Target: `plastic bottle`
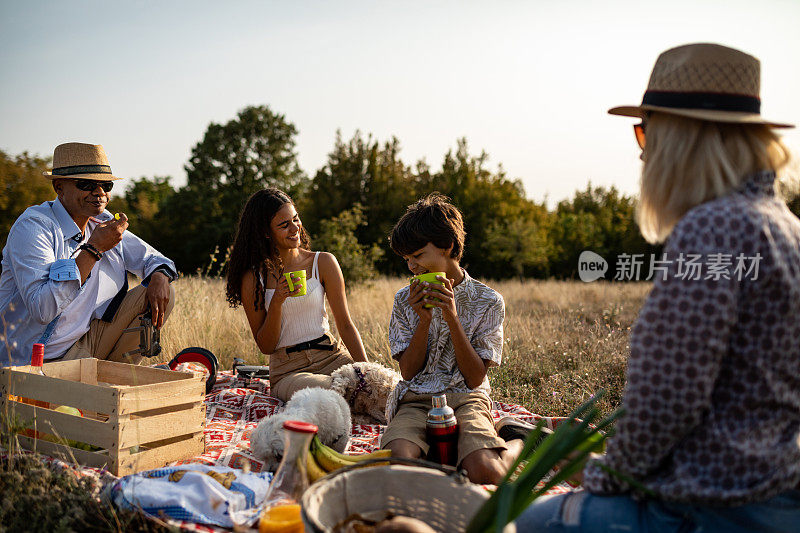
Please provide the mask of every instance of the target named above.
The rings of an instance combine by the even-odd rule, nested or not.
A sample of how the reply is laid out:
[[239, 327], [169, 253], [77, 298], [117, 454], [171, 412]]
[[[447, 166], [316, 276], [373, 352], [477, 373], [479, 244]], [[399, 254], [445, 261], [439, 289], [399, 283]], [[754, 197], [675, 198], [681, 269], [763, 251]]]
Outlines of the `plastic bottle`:
[[428, 460], [456, 467], [458, 454], [458, 424], [453, 409], [446, 404], [446, 394], [432, 395], [432, 407], [428, 413], [426, 427], [427, 441], [429, 445]]
[[285, 431], [284, 444], [284, 456], [268, 489], [264, 500], [262, 513], [259, 522], [259, 533], [304, 533], [304, 528], [300, 512], [300, 498], [308, 486], [306, 467], [310, 444], [318, 429], [315, 425], [309, 423], [297, 421], [287, 421], [282, 424]]

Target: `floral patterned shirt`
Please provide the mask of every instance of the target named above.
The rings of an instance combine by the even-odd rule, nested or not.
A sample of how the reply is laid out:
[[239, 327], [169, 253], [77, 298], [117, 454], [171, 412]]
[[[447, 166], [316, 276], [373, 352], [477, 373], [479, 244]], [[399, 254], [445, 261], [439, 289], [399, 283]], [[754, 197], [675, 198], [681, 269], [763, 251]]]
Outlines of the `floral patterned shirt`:
[[[632, 331], [627, 384], [623, 399], [625, 415], [617, 424], [617, 434], [609, 440], [606, 455], [597, 461], [640, 482], [663, 500], [710, 505], [736, 505], [765, 500], [797, 486], [800, 479], [800, 289], [800, 223], [774, 191], [775, 173], [763, 172], [751, 176], [740, 190], [693, 208], [677, 224], [665, 248], [666, 260], [673, 260], [663, 276], [658, 276]], [[585, 470], [584, 485], [592, 493], [614, 494], [632, 488], [591, 461]], [[687, 276], [679, 260], [682, 254], [701, 254], [707, 267], [722, 257], [731, 263], [726, 277], [707, 271]], [[757, 267], [737, 270], [737, 257], [758, 258]]]
[[[476, 389], [469, 389], [456, 363], [456, 356], [449, 329], [440, 308], [433, 308], [433, 314], [428, 333], [426, 361], [421, 371], [409, 381], [401, 380], [387, 399], [386, 418], [391, 421], [404, 394], [409, 390], [418, 393], [463, 392], [480, 391], [488, 396], [490, 391], [488, 375]], [[503, 343], [504, 302], [501, 295], [486, 285], [472, 278], [464, 270], [464, 280], [453, 288], [456, 310], [461, 324], [472, 346], [480, 357], [497, 365], [501, 363]], [[396, 293], [389, 327], [389, 337], [392, 356], [397, 360], [409, 345], [420, 319], [408, 302], [410, 287], [406, 286]]]

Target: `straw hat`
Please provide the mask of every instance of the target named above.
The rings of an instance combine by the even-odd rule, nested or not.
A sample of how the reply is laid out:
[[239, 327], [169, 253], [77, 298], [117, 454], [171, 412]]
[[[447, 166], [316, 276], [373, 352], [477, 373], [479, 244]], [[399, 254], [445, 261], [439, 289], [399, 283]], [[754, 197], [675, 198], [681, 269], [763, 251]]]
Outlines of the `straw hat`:
[[103, 181], [109, 181], [123, 179], [113, 176], [106, 153], [101, 145], [96, 145], [72, 142], [58, 145], [54, 151], [52, 172], [44, 172], [44, 175], [50, 179], [64, 178], [83, 179]]
[[641, 105], [616, 107], [609, 110], [609, 114], [638, 117], [642, 117], [649, 110], [717, 122], [762, 124], [775, 128], [791, 128], [795, 125], [768, 121], [760, 116], [760, 63], [758, 59], [741, 51], [715, 44], [700, 43], [681, 46], [663, 52], [656, 61]]

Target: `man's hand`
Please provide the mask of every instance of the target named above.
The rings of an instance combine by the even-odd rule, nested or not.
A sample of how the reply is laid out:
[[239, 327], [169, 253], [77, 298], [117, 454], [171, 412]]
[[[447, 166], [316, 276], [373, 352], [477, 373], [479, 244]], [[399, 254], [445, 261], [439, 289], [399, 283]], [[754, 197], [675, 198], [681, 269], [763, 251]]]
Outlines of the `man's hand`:
[[91, 216], [90, 220], [98, 223], [87, 242], [101, 252], [105, 252], [111, 249], [121, 241], [124, 233], [128, 226], [128, 218], [124, 213], [120, 213], [120, 220], [112, 219], [106, 222], [102, 222]]
[[165, 314], [169, 301], [170, 295], [169, 278], [161, 272], [155, 272], [150, 275], [150, 280], [146, 292], [146, 297], [151, 309], [152, 317], [152, 323], [157, 329], [161, 328], [164, 322]]
[[424, 308], [425, 300], [425, 294], [424, 294], [426, 282], [422, 282], [416, 279], [414, 279], [411, 283], [407, 302], [417, 314], [422, 321], [430, 321], [432, 317], [432, 308]]
[[452, 280], [440, 275], [436, 279], [442, 282], [442, 285], [427, 283], [423, 292], [424, 296], [424, 302], [430, 305], [441, 308], [444, 319], [457, 319], [457, 312], [455, 304]]

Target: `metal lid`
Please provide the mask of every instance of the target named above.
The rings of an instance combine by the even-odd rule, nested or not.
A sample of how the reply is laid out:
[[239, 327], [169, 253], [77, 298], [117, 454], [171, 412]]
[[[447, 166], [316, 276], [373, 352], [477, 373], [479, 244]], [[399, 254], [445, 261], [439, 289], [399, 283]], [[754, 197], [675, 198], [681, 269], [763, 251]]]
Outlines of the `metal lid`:
[[453, 409], [446, 404], [446, 395], [444, 394], [432, 395], [432, 403], [433, 407], [428, 411], [428, 422], [431, 423], [455, 420]]

